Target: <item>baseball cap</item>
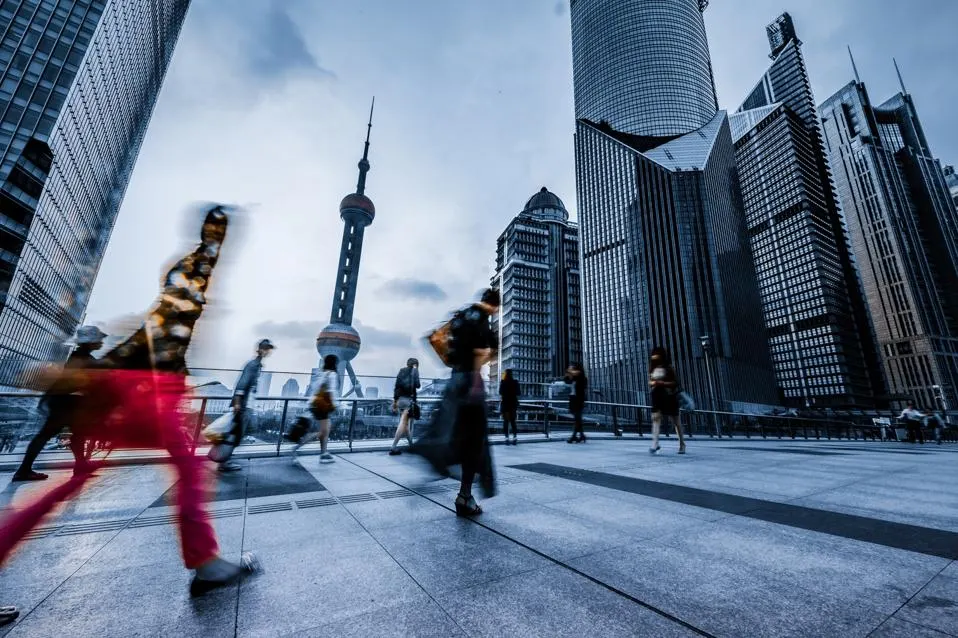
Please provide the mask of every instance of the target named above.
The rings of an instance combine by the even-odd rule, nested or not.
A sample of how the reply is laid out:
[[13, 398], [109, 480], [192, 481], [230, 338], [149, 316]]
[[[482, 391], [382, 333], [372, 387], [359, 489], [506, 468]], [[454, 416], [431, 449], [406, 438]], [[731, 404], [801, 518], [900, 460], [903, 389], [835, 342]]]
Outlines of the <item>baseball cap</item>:
[[257, 343], [257, 349], [275, 349], [275, 345], [268, 339], [263, 339]]

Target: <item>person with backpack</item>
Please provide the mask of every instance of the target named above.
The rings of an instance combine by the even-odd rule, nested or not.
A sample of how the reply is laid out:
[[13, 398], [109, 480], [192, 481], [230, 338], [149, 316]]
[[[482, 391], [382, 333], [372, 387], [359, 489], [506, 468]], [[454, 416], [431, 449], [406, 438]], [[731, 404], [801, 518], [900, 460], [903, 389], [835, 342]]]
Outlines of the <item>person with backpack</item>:
[[462, 470], [459, 493], [455, 501], [456, 514], [460, 516], [475, 516], [482, 512], [472, 493], [473, 482], [478, 474], [485, 497], [493, 497], [496, 492], [491, 453], [488, 438], [485, 386], [481, 372], [482, 367], [493, 359], [497, 350], [498, 340], [491, 326], [491, 316], [499, 310], [500, 298], [498, 290], [490, 288], [483, 293], [479, 302], [457, 312], [453, 318], [429, 336], [429, 341], [439, 356], [453, 371], [438, 409], [433, 411], [428, 430], [414, 445], [411, 451], [421, 455], [443, 476], [450, 476], [449, 466], [461, 465]]
[[[234, 422], [233, 428], [227, 436], [226, 442], [231, 445], [233, 450], [242, 442], [243, 437], [253, 418], [252, 410], [249, 406], [251, 396], [255, 393], [263, 367], [263, 360], [271, 354], [275, 347], [269, 339], [262, 339], [257, 344], [255, 357], [246, 363], [236, 384], [231, 402]], [[231, 460], [232, 450], [228, 456], [219, 460], [218, 470], [222, 472], [231, 472], [238, 471], [243, 467]]]
[[652, 409], [652, 434], [653, 438], [650, 453], [655, 455], [660, 451], [659, 438], [663, 417], [667, 417], [672, 421], [679, 440], [679, 447], [678, 454], [686, 454], [686, 446], [682, 431], [680, 417], [679, 385], [676, 372], [672, 364], [671, 358], [667, 349], [663, 347], [656, 347], [651, 351], [649, 367], [649, 381]]
[[517, 446], [517, 413], [519, 405], [520, 391], [519, 381], [515, 379], [512, 369], [506, 369], [499, 386], [499, 392], [501, 404], [500, 409], [502, 414], [504, 435], [507, 445], [509, 442], [509, 429], [511, 424], [512, 434], [512, 444]]
[[411, 358], [406, 361], [406, 366], [398, 372], [394, 386], [394, 394], [392, 408], [394, 412], [400, 411], [400, 419], [389, 454], [390, 456], [400, 455], [401, 451], [398, 446], [401, 438], [405, 435], [411, 447], [413, 443], [412, 430], [412, 423], [415, 417], [412, 410], [416, 404], [417, 392], [420, 387], [420, 381], [418, 368], [419, 364], [418, 359]]
[[327, 451], [327, 446], [331, 428], [330, 416], [337, 407], [335, 401], [339, 394], [338, 359], [336, 355], [331, 354], [324, 357], [322, 370], [314, 381], [314, 389], [309, 404], [309, 410], [313, 418], [320, 425], [317, 433], [304, 437], [294, 449], [294, 456], [301, 447], [312, 440], [319, 439], [321, 448], [320, 463], [331, 463], [335, 461], [334, 457]]

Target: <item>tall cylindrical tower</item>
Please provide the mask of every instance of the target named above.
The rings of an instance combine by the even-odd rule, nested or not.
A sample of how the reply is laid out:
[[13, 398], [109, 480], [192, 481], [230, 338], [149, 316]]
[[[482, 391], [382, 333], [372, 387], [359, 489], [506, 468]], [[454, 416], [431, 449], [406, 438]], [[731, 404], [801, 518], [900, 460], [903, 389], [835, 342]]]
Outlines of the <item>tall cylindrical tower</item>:
[[596, 122], [606, 121], [616, 130], [634, 135], [654, 137], [666, 137], [682, 135], [698, 129], [710, 122], [717, 112], [717, 103], [703, 15], [708, 0], [571, 0], [571, 13], [575, 103], [576, 117]]

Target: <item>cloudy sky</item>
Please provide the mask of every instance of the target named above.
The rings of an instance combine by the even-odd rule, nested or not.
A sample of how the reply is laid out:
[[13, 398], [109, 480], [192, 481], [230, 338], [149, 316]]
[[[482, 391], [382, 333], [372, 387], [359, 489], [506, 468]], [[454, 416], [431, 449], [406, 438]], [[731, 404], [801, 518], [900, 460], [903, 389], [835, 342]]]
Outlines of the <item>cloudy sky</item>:
[[[420, 336], [489, 282], [498, 235], [531, 195], [544, 184], [559, 195], [575, 215], [570, 27], [566, 0], [194, 0], [94, 290], [86, 320], [121, 331], [154, 300], [162, 267], [192, 242], [190, 203], [210, 200], [249, 204], [248, 212], [227, 246], [228, 262], [218, 271], [191, 360], [192, 366], [239, 367], [259, 337], [268, 336], [280, 346], [269, 368], [304, 371], [316, 364], [315, 335], [328, 320], [341, 232], [337, 203], [355, 187], [370, 99], [377, 96], [367, 193], [377, 205], [377, 218], [366, 234], [355, 318], [365, 346], [354, 366], [359, 374], [392, 374], [410, 354], [421, 354], [426, 375], [439, 371], [432, 360], [423, 356]], [[764, 26], [784, 10], [792, 12], [803, 44], [819, 103], [853, 78], [845, 47], [850, 44], [874, 100], [882, 101], [898, 90], [891, 57], [897, 57], [936, 154], [946, 163], [958, 163], [958, 84], [956, 80], [958, 2], [948, 0], [802, 0], [713, 0], [706, 17], [721, 107], [734, 111], [768, 64]]]

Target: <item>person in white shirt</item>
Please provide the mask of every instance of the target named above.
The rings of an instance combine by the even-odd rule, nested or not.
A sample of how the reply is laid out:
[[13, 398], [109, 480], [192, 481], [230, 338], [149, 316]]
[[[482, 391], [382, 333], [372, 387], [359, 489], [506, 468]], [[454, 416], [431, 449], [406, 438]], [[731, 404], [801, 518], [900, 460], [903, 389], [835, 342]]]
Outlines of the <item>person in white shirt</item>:
[[917, 410], [913, 402], [909, 402], [907, 406], [901, 413], [898, 418], [905, 423], [908, 435], [908, 442], [915, 443], [917, 439], [921, 444], [925, 443], [922, 431], [922, 424], [925, 418], [923, 413]]
[[330, 418], [332, 411], [319, 411], [314, 407], [317, 396], [323, 392], [327, 392], [332, 402], [332, 409], [336, 409], [335, 402], [339, 394], [339, 380], [337, 371], [338, 359], [336, 355], [327, 355], [323, 362], [323, 369], [315, 380], [308, 394], [311, 398], [310, 405], [312, 416], [319, 424], [319, 430], [304, 436], [294, 449], [294, 454], [307, 443], [319, 438], [321, 448], [320, 463], [334, 463], [334, 457], [326, 450], [331, 427]]

